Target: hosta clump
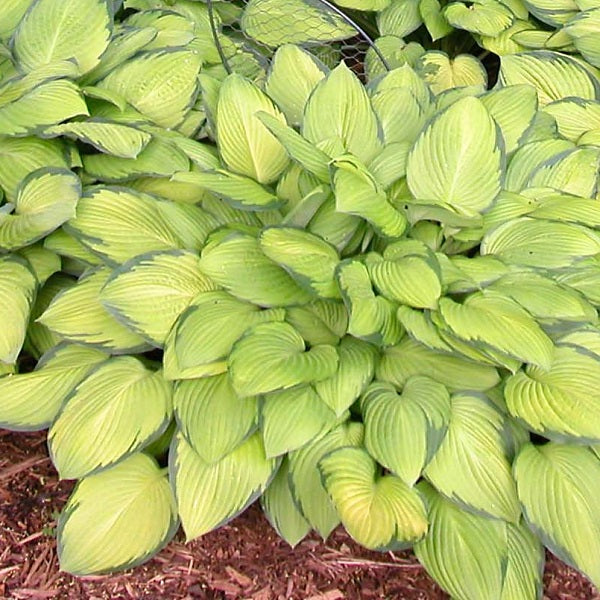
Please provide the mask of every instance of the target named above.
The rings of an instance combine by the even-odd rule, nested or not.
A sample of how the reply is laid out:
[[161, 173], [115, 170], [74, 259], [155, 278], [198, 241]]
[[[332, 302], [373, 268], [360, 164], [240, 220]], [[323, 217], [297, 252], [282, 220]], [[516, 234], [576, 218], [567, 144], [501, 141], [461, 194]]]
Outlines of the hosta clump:
[[[0, 423], [15, 430], [48, 429], [48, 451], [61, 477], [80, 480], [58, 522], [61, 568], [76, 574], [107, 572], [140, 563], [166, 544], [180, 525], [191, 540], [230, 520], [259, 497], [269, 521], [293, 547], [313, 529], [325, 539], [339, 523], [363, 546], [379, 550], [412, 547], [431, 575], [455, 598], [538, 598], [544, 545], [600, 584], [600, 367], [600, 207], [598, 189], [600, 154], [600, 82], [582, 29], [561, 52], [545, 49], [505, 54], [494, 89], [486, 90], [486, 72], [474, 55], [448, 56], [435, 47], [385, 73], [366, 57], [370, 80], [364, 85], [344, 62], [332, 68], [301, 46], [285, 44], [275, 51], [269, 71], [226, 24], [237, 16], [249, 35], [261, 36], [256, 0], [239, 7], [218, 2], [222, 44], [240, 44], [236, 72], [227, 75], [215, 46], [204, 2], [132, 0], [119, 12], [119, 2], [29, 0], [1, 5], [0, 186], [4, 195], [0, 225], [0, 320]], [[490, 36], [492, 18], [524, 7], [548, 26], [559, 26], [534, 2], [489, 2], [445, 5], [442, 15], [482, 39]], [[370, 2], [385, 36], [401, 22], [407, 6], [419, 4], [427, 29], [444, 24], [433, 2], [382, 2]], [[562, 41], [594, 3], [579, 3], [556, 34]], [[473, 32], [477, 13], [487, 30]]]

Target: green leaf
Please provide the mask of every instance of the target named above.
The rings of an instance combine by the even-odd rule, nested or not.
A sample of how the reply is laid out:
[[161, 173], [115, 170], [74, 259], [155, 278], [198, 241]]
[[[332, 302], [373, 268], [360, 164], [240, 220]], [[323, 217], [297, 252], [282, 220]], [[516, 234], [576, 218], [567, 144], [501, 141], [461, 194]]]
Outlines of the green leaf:
[[6, 0], [0, 7], [0, 40], [5, 41], [9, 39], [29, 7], [31, 3], [31, 0]]
[[338, 364], [338, 354], [334, 347], [327, 345], [319, 345], [306, 349], [304, 342], [296, 330], [289, 324], [273, 322], [256, 325], [241, 339], [234, 345], [229, 361], [229, 370], [233, 386], [239, 396], [244, 397], [290, 388], [296, 385], [310, 383], [331, 377], [336, 371]]
[[0, 248], [7, 250], [13, 250], [31, 244], [49, 233], [75, 215], [75, 208], [81, 192], [81, 184], [79, 178], [69, 170], [53, 168], [42, 168], [31, 173], [20, 183], [14, 205], [14, 214], [0, 214]]
[[390, 383], [375, 382], [368, 388], [361, 401], [365, 426], [365, 446], [371, 456], [387, 469], [402, 479], [407, 485], [412, 486], [421, 475], [422, 470], [436, 452], [446, 433], [451, 414], [450, 396], [444, 386], [426, 377], [416, 376], [408, 379], [400, 396]]
[[111, 70], [109, 74], [98, 83], [98, 87], [118, 93], [140, 112], [162, 127], [173, 128], [181, 124], [194, 103], [198, 90], [197, 78], [201, 62], [197, 53], [184, 48], [169, 48], [169, 49], [141, 53]]
[[314, 6], [302, 0], [250, 0], [246, 6], [241, 18], [242, 29], [246, 35], [266, 45], [275, 47], [287, 43], [292, 44], [296, 43], [325, 41], [329, 43], [355, 36], [358, 32], [338, 16], [335, 12], [320, 5]]
[[599, 357], [591, 355], [580, 348], [559, 345], [555, 350], [554, 359], [549, 369], [545, 371], [536, 366], [530, 366], [509, 378], [504, 392], [507, 406], [510, 414], [526, 423], [527, 427], [547, 437], [561, 441], [566, 439], [578, 443], [586, 442], [593, 443], [600, 441], [600, 414], [597, 409], [600, 385]]
[[363, 428], [362, 424], [355, 422], [348, 422], [337, 427], [324, 436], [316, 439], [300, 449], [289, 454], [290, 474], [290, 488], [295, 502], [305, 518], [325, 540], [340, 522], [337, 512], [327, 492], [324, 487], [318, 465], [321, 459], [331, 451], [349, 446], [357, 446], [361, 444]]
[[200, 269], [217, 284], [223, 287], [236, 297], [259, 305], [273, 307], [307, 303], [311, 296], [299, 286], [284, 269], [271, 260], [264, 254], [258, 241], [251, 235], [234, 231], [222, 230], [205, 245], [200, 262]]
[[426, 467], [424, 473], [426, 478], [445, 496], [478, 512], [517, 524], [521, 513], [507, 455], [503, 436], [504, 416], [483, 398], [474, 394], [463, 393], [452, 397], [451, 409], [447, 433], [434, 456]]
[[41, 129], [51, 126], [78, 115], [90, 115], [77, 85], [65, 79], [58, 79], [43, 82], [30, 89], [24, 91], [23, 95], [0, 107], [0, 135], [20, 136], [35, 133]]
[[573, 96], [577, 96], [583, 99], [597, 99], [600, 94], [600, 83], [583, 65], [567, 55], [545, 50], [510, 55], [502, 57], [499, 78], [499, 85], [503, 86], [526, 83], [534, 86], [537, 90], [540, 106], [544, 107], [551, 102]]
[[366, 451], [360, 448], [343, 448], [329, 453], [319, 461], [319, 468], [322, 474], [324, 484], [331, 497], [345, 528], [354, 539], [364, 546], [371, 549], [401, 548], [411, 544], [421, 538], [427, 531], [428, 523], [422, 499], [416, 491], [394, 475], [379, 475], [377, 464]]
[[343, 62], [323, 79], [318, 84], [311, 95], [305, 108], [304, 117], [301, 134], [315, 145], [330, 139], [339, 138], [345, 150], [367, 164], [380, 152], [382, 145], [379, 135], [377, 118], [364, 88], [357, 77]]
[[523, 506], [525, 518], [532, 529], [549, 549], [563, 561], [581, 571], [597, 586], [600, 581], [600, 540], [599, 521], [600, 509], [598, 483], [600, 479], [600, 463], [588, 448], [580, 446], [568, 446], [550, 442], [541, 446], [526, 444], [516, 458], [513, 468], [520, 500]]
[[52, 349], [43, 356], [33, 372], [11, 375], [0, 378], [0, 391], [2, 398], [0, 405], [0, 422], [2, 426], [17, 430], [30, 431], [48, 428], [55, 418], [64, 400], [80, 381], [84, 379], [92, 368], [106, 360], [108, 356], [101, 351], [74, 345], [63, 345]]
[[59, 228], [45, 238], [43, 243], [45, 248], [63, 257], [73, 259], [92, 266], [99, 266], [103, 263], [100, 258], [94, 254], [76, 239], [67, 233], [63, 228]]
[[554, 26], [559, 26], [563, 24], [578, 12], [578, 2], [571, 0], [523, 0], [530, 13], [544, 23]]
[[37, 0], [25, 14], [18, 27], [13, 39], [14, 53], [20, 68], [26, 71], [30, 71], [53, 62], [72, 59], [76, 63], [80, 75], [89, 71], [100, 62], [100, 57], [107, 47], [112, 33], [112, 24], [106, 0], [64, 0], [59, 3], [49, 0]]
[[289, 462], [285, 457], [279, 470], [267, 489], [261, 497], [261, 505], [266, 516], [270, 523], [280, 536], [293, 548], [311, 531], [310, 525], [303, 516], [295, 504], [290, 490], [289, 473]]
[[570, 266], [585, 257], [597, 254], [600, 250], [600, 237], [592, 230], [577, 225], [524, 217], [509, 221], [492, 230], [484, 236], [481, 246], [481, 253], [485, 255], [494, 255], [508, 263], [547, 269], [554, 269]]
[[257, 426], [257, 402], [255, 398], [238, 399], [226, 374], [214, 376], [178, 382], [175, 387], [174, 400], [175, 415], [182, 434], [198, 455], [208, 464], [217, 463], [241, 444], [254, 432]]
[[420, 0], [419, 5], [419, 11], [424, 24], [433, 42], [450, 34], [454, 29], [448, 22], [442, 11], [442, 8], [439, 0]]
[[429, 85], [433, 93], [438, 94], [458, 88], [465, 88], [473, 86], [481, 91], [485, 90], [487, 82], [487, 73], [481, 62], [473, 55], [461, 54], [451, 59], [445, 52], [435, 51], [427, 52], [420, 57], [417, 66], [417, 70]]
[[199, 271], [199, 257], [194, 253], [182, 250], [174, 250], [167, 252], [157, 252], [141, 255], [127, 262], [112, 273], [100, 292], [100, 299], [105, 308], [119, 320], [153, 344], [159, 347], [163, 345], [169, 332], [181, 314], [199, 293], [215, 290], [214, 284]]
[[393, 1], [378, 14], [377, 21], [380, 36], [393, 35], [402, 38], [408, 35], [420, 27], [422, 21], [419, 8], [420, 0], [409, 0], [405, 1]]
[[[520, 361], [534, 364], [542, 368], [548, 368], [552, 361], [554, 347], [551, 340], [527, 311], [514, 301], [496, 292], [484, 292], [471, 294], [461, 305], [449, 298], [442, 298], [439, 304], [441, 317], [455, 335], [467, 342], [485, 344]], [[509, 337], [505, 334], [509, 329], [512, 333]]]
[[178, 526], [177, 511], [172, 491], [166, 478], [153, 459], [143, 454], [137, 454], [106, 471], [86, 478], [77, 485], [62, 513], [58, 525], [58, 553], [61, 570], [72, 574], [81, 575], [110, 572], [135, 566], [143, 562], [162, 548], [174, 535]]
[[305, 385], [286, 390], [266, 394], [261, 402], [260, 414], [261, 430], [263, 437], [266, 456], [270, 458], [282, 455], [302, 447], [313, 439], [329, 431], [336, 424], [336, 415], [321, 399], [311, 386]]
[[600, 102], [573, 97], [550, 103], [544, 108], [544, 112], [552, 116], [556, 121], [559, 133], [564, 137], [571, 141], [576, 142], [585, 133], [592, 130], [600, 128]]
[[170, 462], [170, 479], [174, 483], [179, 513], [187, 540], [192, 540], [226, 523], [245, 510], [267, 487], [278, 466], [278, 459], [266, 459], [260, 435], [256, 434], [219, 461], [213, 464], [205, 463], [179, 432], [174, 439], [169, 456]]
[[486, 36], [496, 36], [506, 29], [513, 23], [514, 17], [513, 13], [505, 6], [499, 2], [492, 0], [480, 0], [468, 7], [461, 2], [453, 2], [446, 7], [443, 12], [444, 16], [453, 27]]
[[221, 86], [216, 115], [219, 150], [224, 161], [231, 170], [252, 178], [261, 183], [269, 183], [277, 179], [288, 164], [288, 158], [284, 148], [256, 117], [255, 113], [262, 111], [285, 123], [285, 118], [262, 91], [248, 80], [237, 74], [229, 76]]
[[139, 450], [159, 436], [169, 425], [172, 411], [171, 386], [163, 377], [161, 372], [152, 372], [145, 368], [141, 362], [132, 357], [117, 357], [99, 364], [83, 381], [79, 383], [66, 399], [48, 434], [48, 443], [51, 458], [62, 479], [80, 478], [111, 465]]
[[287, 308], [285, 312], [285, 320], [291, 324], [310, 345], [324, 344], [337, 345], [346, 332], [348, 324], [348, 316], [344, 305], [340, 302], [325, 300], [315, 300], [314, 302], [301, 306]]
[[274, 226], [263, 229], [259, 237], [260, 247], [267, 257], [285, 269], [296, 281], [310, 292], [314, 293], [323, 298], [329, 298], [336, 299], [340, 297], [334, 276], [335, 269], [339, 261], [338, 253], [334, 248], [318, 236], [302, 230], [289, 227]]
[[333, 185], [336, 201], [336, 211], [364, 218], [371, 223], [382, 236], [390, 238], [400, 237], [405, 231], [408, 224], [404, 215], [400, 212], [389, 202], [385, 193], [364, 166], [351, 155], [346, 155], [332, 161]]
[[292, 125], [300, 125], [303, 119], [304, 109], [309, 97], [316, 86], [328, 74], [328, 69], [315, 57], [301, 47], [291, 44], [286, 44], [277, 49], [271, 61], [271, 68], [265, 84], [265, 91], [285, 115], [288, 122]]
[[24, 259], [11, 255], [0, 257], [0, 323], [4, 324], [0, 332], [0, 363], [15, 364], [24, 342], [31, 308], [33, 303], [38, 283], [36, 277]]
[[470, 96], [457, 101], [433, 120], [420, 135], [408, 157], [407, 180], [410, 190], [416, 198], [450, 206], [461, 215], [472, 216], [489, 206], [498, 194], [503, 181], [504, 155], [500, 148], [496, 126], [481, 101]]
[[165, 376], [170, 379], [202, 377], [227, 371], [227, 359], [235, 342], [240, 338], [247, 329], [257, 324], [272, 321], [283, 321], [285, 314], [284, 310], [279, 308], [263, 310], [252, 304], [239, 300], [223, 291], [201, 293], [181, 315], [166, 340], [164, 360]]
[[84, 275], [76, 285], [59, 293], [41, 316], [37, 320], [64, 339], [72, 342], [87, 344], [116, 353], [127, 353], [148, 348], [144, 339], [127, 328], [114, 318], [101, 304], [100, 293], [111, 272], [108, 268], [99, 268]]
[[390, 345], [398, 342], [402, 334], [402, 329], [396, 317], [396, 307], [392, 302], [381, 296], [377, 296], [373, 291], [367, 268], [357, 260], [348, 260], [341, 262], [337, 269], [338, 284], [349, 313], [348, 333], [353, 336], [378, 345]]

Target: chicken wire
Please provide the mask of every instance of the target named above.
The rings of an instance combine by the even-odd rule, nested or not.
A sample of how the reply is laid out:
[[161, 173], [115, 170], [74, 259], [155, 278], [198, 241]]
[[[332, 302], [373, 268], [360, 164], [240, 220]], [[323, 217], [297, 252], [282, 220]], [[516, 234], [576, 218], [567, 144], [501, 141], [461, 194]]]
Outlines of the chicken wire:
[[[273, 3], [261, 10], [258, 0], [206, 0], [213, 36], [222, 64], [228, 73], [239, 72], [245, 75], [252, 75], [250, 64], [255, 63], [257, 68], [267, 70], [272, 55], [278, 47], [287, 43], [294, 43], [312, 52], [327, 66], [332, 67], [344, 61], [361, 79], [365, 79], [365, 64], [367, 53], [374, 54], [383, 70], [390, 70], [387, 61], [371, 37], [349, 12], [345, 12], [327, 0], [298, 0], [297, 4], [307, 10], [295, 11], [293, 15], [271, 10]], [[256, 29], [249, 26], [250, 11], [255, 22], [260, 20], [260, 36], [255, 33]], [[332, 40], [332, 30], [335, 24], [346, 33]], [[290, 18], [294, 20], [290, 28]]]

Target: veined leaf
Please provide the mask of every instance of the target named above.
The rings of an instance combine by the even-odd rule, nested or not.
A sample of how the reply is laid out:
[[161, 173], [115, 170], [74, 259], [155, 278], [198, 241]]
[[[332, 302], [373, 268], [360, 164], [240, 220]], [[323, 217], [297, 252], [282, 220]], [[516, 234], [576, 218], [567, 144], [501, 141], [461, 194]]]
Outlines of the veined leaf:
[[178, 526], [177, 509], [171, 488], [163, 472], [151, 457], [138, 453], [105, 471], [85, 478], [75, 488], [60, 517], [58, 527], [58, 552], [61, 570], [78, 575], [110, 572], [135, 566], [143, 562], [163, 547], [174, 535]]
[[577, 443], [584, 441], [595, 443], [600, 442], [600, 414], [598, 410], [600, 379], [599, 357], [591, 355], [581, 348], [558, 346], [554, 354], [554, 359], [547, 372], [533, 365], [509, 378], [504, 392], [508, 409], [512, 415], [525, 422], [527, 427], [552, 439], [561, 440], [569, 439]]
[[326, 379], [334, 374], [338, 365], [338, 354], [334, 347], [327, 345], [319, 345], [306, 349], [304, 342], [296, 330], [290, 324], [273, 322], [256, 325], [239, 341], [234, 346], [229, 359], [229, 371], [234, 389], [241, 398], [289, 388], [301, 384], [306, 384]]
[[102, 305], [100, 299], [100, 293], [111, 272], [108, 268], [98, 268], [82, 277], [75, 286], [60, 293], [45, 311], [37, 320], [64, 339], [72, 342], [88, 344], [115, 353], [126, 353], [147, 348], [147, 344], [144, 339], [127, 328], [114, 318]]
[[93, 370], [67, 397], [48, 434], [48, 441], [51, 458], [61, 477], [70, 479], [83, 477], [113, 464], [156, 439], [167, 428], [172, 413], [171, 384], [165, 381], [161, 372], [152, 372], [145, 368], [141, 362], [132, 357], [117, 357], [99, 364]]
[[199, 456], [208, 464], [217, 463], [241, 444], [257, 428], [257, 402], [255, 398], [240, 399], [236, 395], [226, 373], [216, 376], [180, 381], [176, 384], [174, 396], [174, 407], [178, 425], [187, 441]]
[[363, 409], [365, 428], [365, 446], [368, 451], [379, 463], [402, 479], [407, 485], [412, 486], [420, 476], [423, 469], [436, 452], [446, 433], [451, 414], [450, 396], [443, 385], [426, 377], [416, 376], [408, 379], [400, 396], [390, 383], [375, 382], [368, 388], [361, 401]]
[[75, 208], [81, 194], [81, 184], [79, 178], [69, 170], [53, 168], [44, 168], [31, 172], [20, 184], [14, 204], [14, 214], [0, 215], [0, 248], [7, 250], [13, 250], [30, 244], [45, 236], [75, 215]]
[[569, 446], [550, 442], [542, 446], [526, 444], [516, 458], [513, 468], [519, 496], [527, 522], [547, 547], [562, 560], [585, 573], [595, 585], [600, 583], [600, 542], [599, 519], [600, 509], [598, 483], [600, 479], [600, 462], [588, 448], [581, 446]]
[[407, 171], [407, 181], [411, 191], [416, 198], [449, 205], [461, 215], [471, 216], [488, 207], [499, 193], [503, 178], [502, 174], [504, 155], [498, 144], [496, 125], [480, 100], [468, 97], [454, 103], [430, 123], [418, 138], [408, 158]]
[[245, 510], [267, 487], [278, 466], [278, 459], [266, 459], [260, 435], [255, 433], [245, 442], [219, 461], [213, 464], [206, 463], [187, 442], [180, 432], [174, 439], [169, 456], [171, 479], [174, 484], [179, 513], [188, 542], [224, 524]]
[[199, 257], [192, 252], [181, 250], [175, 250], [168, 252], [157, 252], [141, 255], [127, 262], [112, 273], [100, 292], [100, 301], [113, 315], [154, 345], [162, 346], [170, 330], [181, 314], [199, 293], [215, 290], [215, 285], [199, 271]]
[[[480, 342], [521, 361], [531, 363], [546, 369], [551, 365], [554, 347], [551, 340], [527, 311], [508, 297], [492, 292], [484, 292], [470, 295], [461, 305], [448, 298], [441, 298], [439, 305], [442, 319], [458, 337], [468, 342]], [[506, 336], [506, 330], [511, 330], [511, 337]]]
[[488, 36], [496, 36], [506, 29], [513, 23], [514, 17], [513, 13], [505, 6], [500, 2], [492, 0], [480, 0], [468, 7], [463, 2], [452, 2], [444, 9], [443, 13], [445, 17], [452, 26], [477, 34]]
[[313, 439], [327, 432], [336, 424], [336, 415], [321, 399], [311, 386], [304, 385], [290, 389], [270, 393], [265, 395], [261, 403], [260, 412], [261, 430], [263, 438], [266, 456], [270, 458], [282, 455], [302, 447]]
[[0, 392], [2, 399], [0, 406], [0, 422], [2, 426], [17, 430], [31, 431], [47, 428], [55, 418], [64, 400], [80, 381], [85, 378], [92, 368], [106, 360], [108, 355], [98, 350], [72, 345], [62, 345], [48, 351], [40, 360], [34, 371], [29, 373], [11, 375], [0, 378]]
[[314, 302], [301, 306], [285, 308], [285, 320], [291, 324], [310, 345], [324, 344], [337, 345], [346, 332], [348, 324], [348, 316], [345, 307], [341, 302], [325, 300], [315, 300]]
[[420, 57], [417, 66], [417, 70], [428, 84], [434, 94], [440, 94], [445, 91], [449, 91], [459, 88], [475, 87], [484, 92], [487, 82], [487, 73], [481, 62], [476, 57], [465, 54], [461, 54], [451, 59], [445, 52], [433, 50], [427, 52]]
[[396, 1], [388, 2], [389, 6], [385, 6], [377, 16], [377, 22], [380, 36], [392, 35], [402, 38], [408, 35], [420, 27], [422, 20], [419, 8], [420, 0], [409, 0], [400, 2]]
[[317, 439], [289, 455], [290, 467], [290, 486], [294, 500], [304, 516], [314, 529], [316, 529], [323, 539], [327, 538], [340, 521], [337, 513], [324, 486], [318, 466], [320, 460], [331, 451], [350, 446], [358, 446], [362, 443], [363, 431], [362, 424], [349, 421], [338, 426], [324, 436]]
[[0, 40], [5, 41], [9, 39], [29, 7], [32, 1], [28, 0], [7, 0], [0, 6]]
[[286, 312], [280, 308], [261, 310], [257, 306], [240, 300], [222, 291], [201, 293], [182, 314], [168, 336], [165, 345], [164, 363], [165, 367], [165, 376], [170, 379], [192, 378], [218, 374], [227, 371], [227, 359], [235, 342], [240, 338], [247, 329], [257, 324], [272, 321], [283, 321]]
[[445, 496], [474, 510], [518, 524], [520, 509], [503, 438], [504, 418], [498, 410], [477, 395], [464, 393], [452, 397], [448, 431], [437, 451], [425, 469], [425, 477]]
[[559, 133], [564, 137], [575, 142], [585, 133], [592, 130], [600, 128], [600, 102], [573, 97], [550, 103], [544, 108], [544, 112], [552, 116], [556, 121]]
[[381, 476], [378, 472], [377, 464], [366, 451], [360, 448], [342, 448], [329, 453], [319, 461], [319, 468], [322, 474], [324, 484], [331, 497], [345, 528], [352, 537], [364, 546], [372, 549], [401, 548], [411, 544], [422, 537], [427, 531], [428, 523], [422, 499], [416, 491], [394, 475]]
[[414, 142], [424, 125], [428, 116], [426, 109], [418, 100], [412, 91], [402, 86], [377, 91], [371, 99], [373, 107], [379, 119], [386, 145], [384, 151], [392, 142]]

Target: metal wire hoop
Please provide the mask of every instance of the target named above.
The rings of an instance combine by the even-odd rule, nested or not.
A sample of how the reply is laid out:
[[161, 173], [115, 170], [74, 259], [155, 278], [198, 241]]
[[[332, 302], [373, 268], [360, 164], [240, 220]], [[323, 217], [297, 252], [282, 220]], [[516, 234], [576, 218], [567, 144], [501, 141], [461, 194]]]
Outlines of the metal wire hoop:
[[[313, 0], [335, 14], [356, 31], [358, 36], [372, 49], [381, 62], [386, 71], [390, 71], [391, 68], [387, 60], [371, 36], [356, 22], [339, 8], [327, 0]], [[219, 38], [219, 33], [214, 11], [213, 0], [206, 0], [207, 7], [207, 11], [214, 43], [226, 73], [231, 74], [233, 70]]]

